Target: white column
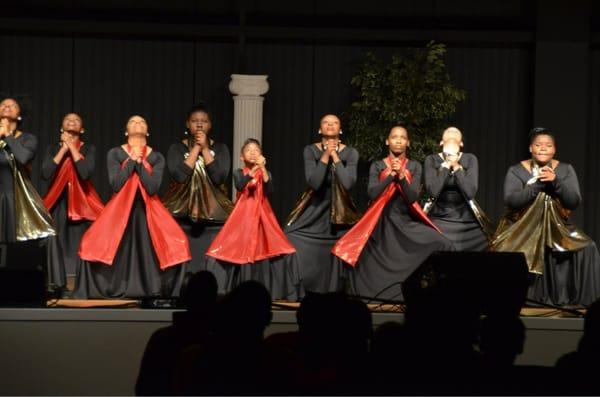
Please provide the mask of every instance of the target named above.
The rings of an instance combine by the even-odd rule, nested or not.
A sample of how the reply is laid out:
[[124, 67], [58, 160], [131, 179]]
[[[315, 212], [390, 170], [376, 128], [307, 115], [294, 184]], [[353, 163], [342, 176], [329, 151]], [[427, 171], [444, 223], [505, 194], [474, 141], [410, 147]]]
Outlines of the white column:
[[234, 105], [233, 151], [232, 156], [234, 169], [241, 167], [240, 154], [241, 148], [245, 140], [249, 138], [255, 138], [262, 142], [263, 98], [262, 96], [268, 92], [269, 86], [267, 79], [268, 75], [248, 75], [232, 74], [229, 86], [230, 91], [233, 95]]

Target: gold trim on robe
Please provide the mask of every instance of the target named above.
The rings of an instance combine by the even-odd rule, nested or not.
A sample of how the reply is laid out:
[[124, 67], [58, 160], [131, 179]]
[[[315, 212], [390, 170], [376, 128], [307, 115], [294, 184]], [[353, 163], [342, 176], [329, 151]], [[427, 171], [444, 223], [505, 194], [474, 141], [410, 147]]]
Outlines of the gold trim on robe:
[[[353, 225], [360, 219], [361, 215], [350, 195], [346, 189], [341, 184], [338, 180], [333, 166], [331, 170], [332, 175], [331, 182], [331, 195], [330, 218], [332, 224], [337, 225]], [[302, 195], [295, 205], [286, 221], [286, 225], [289, 226], [295, 222], [304, 211], [309, 204], [315, 192], [313, 188], [308, 188]]]
[[[56, 235], [56, 231], [54, 227], [52, 218], [45, 206], [42, 199], [32, 184], [26, 170], [21, 170], [12, 153], [5, 151], [5, 154], [13, 175], [15, 208], [15, 229], [17, 241], [24, 241], [38, 239]], [[7, 145], [5, 141], [0, 140], [0, 149], [4, 149]]]
[[591, 239], [585, 233], [569, 222], [568, 217], [570, 212], [561, 205], [559, 200], [548, 195], [541, 191], [532, 204], [520, 210], [508, 211], [501, 220], [491, 245], [491, 251], [511, 251], [524, 252], [530, 272], [539, 274], [543, 274], [545, 249], [548, 248], [560, 252], [581, 250], [591, 243]]
[[[225, 186], [215, 187], [207, 173], [203, 157], [200, 155], [195, 164], [192, 175], [183, 183], [172, 181], [164, 198], [163, 202], [167, 209], [176, 217], [188, 216], [193, 221], [224, 222], [228, 217], [233, 209], [233, 203], [228, 199]], [[189, 157], [189, 152], [185, 154], [185, 158]]]

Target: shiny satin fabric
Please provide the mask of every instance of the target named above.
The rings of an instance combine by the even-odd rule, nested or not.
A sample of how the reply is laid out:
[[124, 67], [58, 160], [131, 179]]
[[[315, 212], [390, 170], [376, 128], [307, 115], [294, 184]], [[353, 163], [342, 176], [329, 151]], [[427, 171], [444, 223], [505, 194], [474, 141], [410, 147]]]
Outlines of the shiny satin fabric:
[[[349, 193], [341, 184], [338, 180], [332, 167], [331, 184], [331, 196], [330, 219], [332, 224], [337, 225], [352, 225], [358, 222], [361, 215]], [[286, 222], [286, 226], [289, 226], [295, 222], [304, 211], [309, 204], [315, 192], [312, 188], [308, 188], [296, 203], [293, 209], [290, 213]]]
[[[236, 204], [227, 221], [208, 249], [206, 255], [221, 260], [239, 265], [250, 264], [269, 258], [297, 252], [281, 229], [271, 207], [264, 190], [262, 175], [262, 171], [257, 171], [242, 191], [238, 192]], [[245, 167], [242, 172], [246, 175], [251, 171]]]
[[[187, 216], [194, 222], [200, 221], [219, 222], [224, 222], [232, 212], [233, 208], [233, 204], [222, 190], [214, 186], [206, 171], [203, 157], [199, 156], [195, 164], [192, 175], [184, 183], [172, 182], [163, 200], [164, 204], [171, 213], [175, 216]], [[190, 155], [186, 152], [186, 158]]]
[[[15, 216], [16, 241], [26, 241], [56, 235], [56, 231], [54, 227], [53, 221], [41, 198], [29, 180], [27, 172], [21, 170], [15, 159], [13, 154], [5, 151], [5, 155], [11, 168], [14, 182]], [[4, 149], [7, 143], [0, 139], [0, 149]]]
[[529, 269], [533, 273], [542, 274], [544, 267], [544, 256], [546, 248], [561, 252], [579, 250], [590, 244], [591, 240], [585, 233], [568, 222], [569, 211], [563, 208], [559, 200], [548, 195], [541, 191], [532, 204], [524, 209], [508, 212], [501, 220], [491, 245], [491, 251], [517, 251], [525, 254]]
[[[392, 182], [386, 188], [372, 204], [360, 220], [342, 237], [338, 240], [332, 249], [333, 254], [345, 262], [354, 267], [357, 263], [361, 253], [366, 245], [382, 214], [382, 212], [397, 190], [406, 203], [406, 196], [399, 182]], [[440, 233], [442, 232], [431, 221], [423, 211], [418, 203], [414, 202], [408, 206], [409, 210], [413, 216]], [[385, 179], [391, 172], [390, 167], [380, 172], [379, 180]], [[410, 172], [405, 169], [405, 179], [410, 183], [412, 179]], [[401, 167], [405, 167], [408, 160], [404, 159]], [[389, 159], [384, 160], [389, 167]]]
[[94, 221], [98, 216], [104, 207], [98, 194], [89, 180], [80, 181], [71, 156], [65, 156], [61, 162], [60, 167], [56, 173], [49, 190], [43, 200], [47, 209], [51, 211], [66, 187], [67, 189], [68, 219], [74, 221], [85, 220]]
[[[189, 261], [191, 257], [188, 240], [186, 235], [162, 203], [157, 195], [149, 196], [143, 186], [137, 173], [133, 173], [119, 192], [114, 194], [103, 211], [82, 237], [79, 252], [80, 259], [111, 265], [113, 261], [128, 223], [133, 202], [139, 189], [146, 207], [146, 217], [151, 241], [161, 269], [163, 269]], [[153, 168], [147, 161], [144, 153], [143, 166], [151, 173]], [[123, 167], [129, 159], [125, 159], [121, 166]]]

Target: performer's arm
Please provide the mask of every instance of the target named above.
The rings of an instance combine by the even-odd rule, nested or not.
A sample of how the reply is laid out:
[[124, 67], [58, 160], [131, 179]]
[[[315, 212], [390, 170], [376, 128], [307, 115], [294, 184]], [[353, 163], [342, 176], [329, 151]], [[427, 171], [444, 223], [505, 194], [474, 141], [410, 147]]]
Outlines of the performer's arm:
[[37, 138], [33, 135], [27, 134], [17, 139], [12, 135], [5, 136], [4, 139], [14, 156], [17, 162], [23, 165], [27, 164], [34, 158], [37, 147], [38, 142]]
[[379, 180], [379, 175], [381, 171], [377, 166], [377, 162], [371, 164], [369, 175], [369, 180], [367, 192], [369, 199], [372, 200], [378, 197], [385, 189], [388, 185], [394, 181], [395, 177], [391, 175], [389, 175], [385, 178], [383, 180]]
[[411, 204], [418, 200], [420, 189], [422, 173], [422, 168], [419, 162], [411, 162], [407, 164], [407, 168], [409, 168], [409, 164], [412, 169], [408, 170], [411, 172], [412, 179], [410, 183], [404, 178], [400, 180], [400, 184], [407, 200], [409, 204]]
[[95, 147], [92, 145], [86, 145], [87, 147], [85, 155], [82, 152], [79, 160], [74, 162], [77, 174], [81, 180], [88, 180], [94, 172], [95, 164]]
[[242, 169], [236, 169], [233, 174], [234, 184], [235, 187], [237, 191], [241, 191], [244, 189], [248, 182], [252, 181], [252, 177], [248, 174], [244, 176]]
[[[58, 151], [57, 146], [53, 145], [48, 147], [42, 163], [41, 172], [41, 177], [45, 180], [49, 180], [53, 177], [57, 167], [57, 165], [54, 161], [54, 157]], [[59, 149], [60, 151], [60, 146]]]
[[184, 155], [186, 150], [184, 145], [179, 144], [172, 144], [169, 149], [167, 155], [167, 165], [169, 172], [171, 176], [176, 182], [181, 183], [185, 182], [190, 176], [193, 172], [193, 169], [186, 164]]
[[552, 183], [551, 181], [552, 186], [553, 186], [557, 196], [564, 207], [570, 210], [576, 209], [579, 205], [581, 201], [581, 195], [577, 176], [575, 171], [571, 165], [568, 165], [565, 176], [560, 178], [558, 174]]
[[303, 153], [304, 157], [305, 172], [305, 176], [307, 183], [312, 189], [317, 190], [320, 188], [324, 181], [328, 167], [328, 165], [319, 160], [315, 160], [311, 147], [306, 146]]
[[430, 155], [425, 159], [424, 172], [424, 182], [427, 193], [432, 197], [437, 198], [442, 190], [444, 186], [446, 180], [450, 174], [450, 170], [444, 167], [436, 168], [435, 161], [435, 155]]
[[148, 160], [152, 166], [152, 173], [148, 172], [142, 163], [136, 163], [136, 171], [140, 176], [141, 182], [149, 195], [153, 195], [157, 194], [161, 184], [165, 166], [165, 160], [163, 155], [157, 152], [152, 152], [148, 158]]
[[454, 173], [458, 186], [468, 200], [474, 199], [478, 189], [478, 159], [473, 155], [463, 155], [466, 157], [462, 159], [464, 162], [464, 166], [455, 171]]
[[522, 208], [534, 200], [537, 195], [543, 188], [543, 184], [538, 181], [530, 185], [524, 184], [516, 175], [511, 167], [506, 174], [504, 186], [504, 201], [509, 208], [516, 209]]
[[114, 193], [120, 191], [123, 186], [134, 170], [136, 162], [131, 160], [132, 159], [127, 159], [125, 163], [123, 168], [121, 168], [121, 163], [118, 156], [118, 151], [123, 149], [119, 147], [110, 150], [107, 155], [107, 167], [108, 171], [109, 183]]
[[339, 181], [346, 190], [350, 189], [355, 185], [357, 178], [357, 168], [359, 156], [357, 151], [349, 147], [344, 150], [350, 150], [349, 155], [345, 165], [341, 160], [335, 163], [335, 171]]
[[206, 166], [207, 173], [212, 182], [216, 185], [220, 185], [226, 182], [229, 173], [231, 168], [231, 156], [229, 150], [226, 145], [220, 144], [215, 146], [215, 153], [214, 160], [208, 164]]

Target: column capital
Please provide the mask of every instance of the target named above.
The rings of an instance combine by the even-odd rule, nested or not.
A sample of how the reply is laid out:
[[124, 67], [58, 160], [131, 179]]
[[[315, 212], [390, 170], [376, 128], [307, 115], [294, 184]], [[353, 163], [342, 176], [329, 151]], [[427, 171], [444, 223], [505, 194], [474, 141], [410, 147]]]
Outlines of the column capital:
[[231, 74], [231, 81], [229, 85], [229, 89], [232, 94], [242, 96], [260, 96], [266, 94], [269, 89], [269, 84], [267, 81], [268, 75], [253, 75]]

